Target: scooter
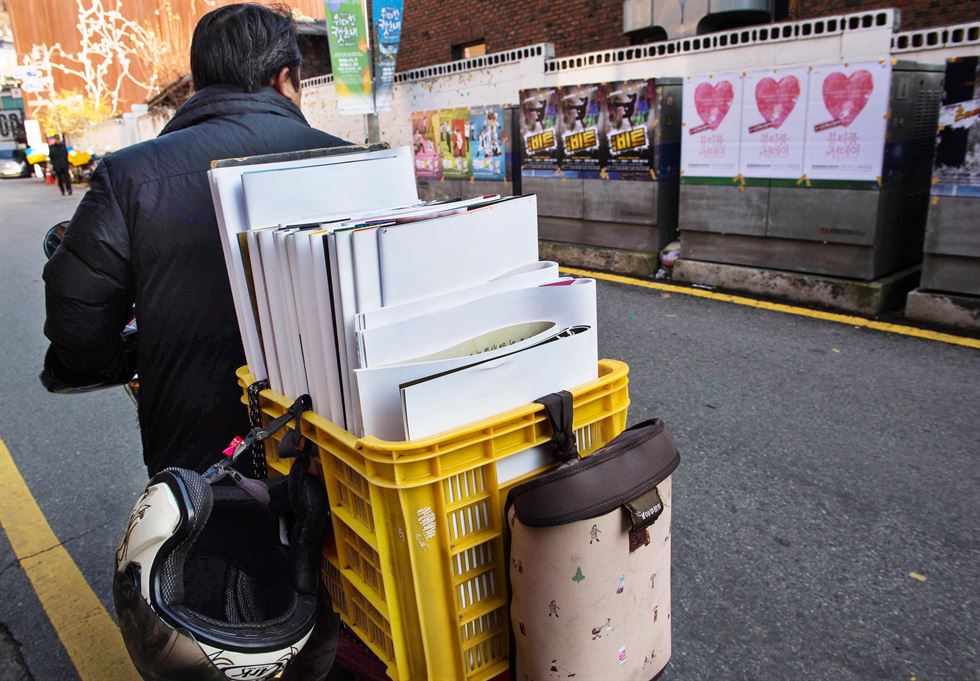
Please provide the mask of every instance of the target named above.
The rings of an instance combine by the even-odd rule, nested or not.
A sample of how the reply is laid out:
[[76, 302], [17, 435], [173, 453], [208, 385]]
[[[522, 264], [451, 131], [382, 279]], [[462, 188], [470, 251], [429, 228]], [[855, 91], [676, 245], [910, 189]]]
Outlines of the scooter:
[[[61, 394], [75, 394], [122, 386], [138, 407], [139, 399], [139, 379], [136, 367], [138, 328], [134, 315], [120, 333], [124, 358], [122, 374], [110, 377], [96, 383], [84, 385], [69, 384], [47, 372], [41, 374], [41, 382], [48, 391]], [[327, 681], [387, 681], [386, 665], [373, 654], [343, 623], [338, 636], [335, 663]], [[50, 228], [43, 239], [42, 246], [45, 256], [50, 259], [61, 244], [70, 222], [64, 220]], [[223, 472], [215, 468], [215, 475]]]
[[[86, 183], [90, 181], [102, 157], [98, 155], [85, 152], [77, 152], [73, 149], [69, 154], [70, 158], [72, 179], [73, 183]], [[78, 153], [77, 158], [71, 156], [74, 153]]]

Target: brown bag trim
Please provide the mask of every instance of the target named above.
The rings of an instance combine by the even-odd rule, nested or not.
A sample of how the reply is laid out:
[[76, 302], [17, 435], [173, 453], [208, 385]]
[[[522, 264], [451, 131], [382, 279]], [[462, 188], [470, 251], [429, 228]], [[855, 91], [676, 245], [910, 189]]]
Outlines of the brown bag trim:
[[[595, 455], [563, 467], [514, 488], [509, 492], [505, 508], [514, 505], [516, 515], [523, 525], [534, 527], [555, 526], [592, 518], [608, 513], [650, 490], [670, 475], [679, 463], [679, 454], [661, 419], [651, 419], [627, 429]], [[608, 495], [598, 502], [586, 504], [586, 500], [592, 500], [597, 490], [607, 491]], [[580, 476], [591, 472], [592, 477], [587, 484], [580, 482]], [[568, 508], [572, 509], [554, 514], [556, 508]], [[581, 500], [582, 506], [575, 505], [576, 500]]]

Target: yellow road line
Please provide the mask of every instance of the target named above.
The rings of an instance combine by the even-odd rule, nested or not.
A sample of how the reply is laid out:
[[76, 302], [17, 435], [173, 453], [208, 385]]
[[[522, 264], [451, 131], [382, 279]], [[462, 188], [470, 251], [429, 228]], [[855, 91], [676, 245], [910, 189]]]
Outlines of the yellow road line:
[[914, 327], [871, 320], [856, 316], [822, 311], [701, 289], [692, 288], [618, 275], [566, 267], [561, 267], [563, 273], [657, 290], [708, 299], [777, 312], [807, 317], [945, 343], [980, 349], [980, 339], [961, 336]]
[[55, 535], [16, 466], [5, 444], [0, 439], [0, 523], [22, 568], [28, 577], [42, 605], [79, 675], [83, 681], [139, 681], [139, 677], [132, 665], [117, 627], [71, 557]]

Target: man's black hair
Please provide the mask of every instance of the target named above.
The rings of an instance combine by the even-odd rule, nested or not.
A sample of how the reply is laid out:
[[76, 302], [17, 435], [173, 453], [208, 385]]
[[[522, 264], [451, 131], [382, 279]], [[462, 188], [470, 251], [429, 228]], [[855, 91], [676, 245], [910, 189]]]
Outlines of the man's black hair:
[[294, 87], [299, 87], [299, 70], [301, 55], [298, 45], [295, 22], [289, 9], [280, 6], [273, 8], [251, 3], [242, 3], [220, 7], [203, 16], [196, 26], [191, 44], [190, 63], [195, 89], [199, 90], [210, 85], [223, 84], [242, 86], [247, 92], [254, 92], [267, 85], [284, 67], [290, 68], [290, 77]]

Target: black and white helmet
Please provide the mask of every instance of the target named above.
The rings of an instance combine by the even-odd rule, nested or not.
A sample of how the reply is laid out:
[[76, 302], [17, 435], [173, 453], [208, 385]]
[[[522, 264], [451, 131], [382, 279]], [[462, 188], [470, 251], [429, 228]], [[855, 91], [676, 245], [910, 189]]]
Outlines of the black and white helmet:
[[[117, 552], [113, 594], [124, 642], [136, 667], [146, 681], [223, 681], [229, 679], [267, 680], [283, 670], [309, 639], [316, 621], [321, 549], [327, 514], [326, 496], [322, 483], [312, 477], [295, 475], [275, 480], [250, 480], [252, 494], [232, 485], [211, 485], [205, 477], [189, 470], [169, 468], [153, 477], [137, 501]], [[268, 504], [253, 490], [256, 484], [268, 491]]]

